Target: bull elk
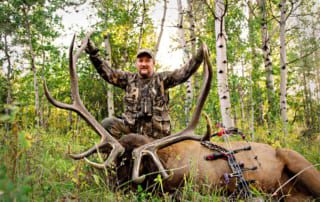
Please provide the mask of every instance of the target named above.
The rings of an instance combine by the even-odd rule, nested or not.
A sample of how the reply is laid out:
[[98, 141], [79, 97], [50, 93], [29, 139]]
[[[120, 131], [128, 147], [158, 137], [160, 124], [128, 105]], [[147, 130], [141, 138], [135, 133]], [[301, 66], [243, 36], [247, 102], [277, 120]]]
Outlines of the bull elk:
[[[203, 84], [192, 119], [187, 128], [175, 134], [160, 139], [154, 140], [148, 137], [137, 134], [131, 134], [124, 136], [119, 140], [111, 136], [88, 111], [84, 106], [80, 98], [78, 88], [78, 78], [76, 72], [76, 64], [79, 56], [86, 47], [91, 34], [87, 34], [80, 47], [74, 55], [73, 51], [75, 36], [73, 37], [69, 52], [69, 65], [71, 85], [71, 89], [73, 104], [67, 104], [56, 101], [50, 94], [44, 81], [45, 94], [49, 101], [56, 107], [73, 111], [80, 115], [96, 132], [101, 138], [100, 142], [88, 150], [82, 153], [69, 155], [75, 160], [84, 159], [93, 166], [97, 168], [102, 168], [111, 167], [114, 165], [118, 166], [117, 173], [125, 180], [131, 180], [138, 184], [144, 182], [147, 173], [156, 170], [163, 177], [165, 190], [171, 191], [179, 187], [183, 184], [185, 177], [192, 176], [195, 183], [200, 184], [207, 184], [211, 189], [221, 186], [224, 182], [225, 173], [232, 172], [226, 160], [220, 159], [213, 161], [208, 161], [202, 158], [209, 155], [213, 152], [199, 143], [204, 139], [200, 136], [195, 134], [194, 130], [199, 120], [202, 108], [209, 93], [212, 76], [212, 68], [210, 62], [207, 48], [204, 45], [204, 73]], [[274, 197], [297, 201], [311, 197], [320, 197], [320, 174], [318, 170], [302, 156], [293, 150], [287, 149], [275, 149], [266, 144], [250, 142], [251, 150], [234, 154], [236, 160], [244, 163], [244, 165], [258, 168], [243, 174], [243, 177], [247, 180], [255, 180], [255, 186], [265, 193], [273, 193]], [[99, 151], [101, 152], [110, 151], [107, 159], [102, 163], [96, 163], [87, 159], [87, 157]], [[246, 142], [231, 142], [231, 148], [241, 148], [248, 145]], [[227, 190], [231, 191], [235, 189], [234, 181], [224, 186]], [[227, 147], [226, 143], [216, 143], [222, 147]], [[125, 158], [128, 154], [131, 158]], [[197, 171], [192, 174], [192, 170]]]

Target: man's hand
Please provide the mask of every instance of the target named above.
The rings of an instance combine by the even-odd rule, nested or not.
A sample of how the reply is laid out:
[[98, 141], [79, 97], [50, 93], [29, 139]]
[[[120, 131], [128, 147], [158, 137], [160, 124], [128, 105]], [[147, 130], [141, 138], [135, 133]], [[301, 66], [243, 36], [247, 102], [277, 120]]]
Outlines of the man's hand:
[[87, 45], [87, 46], [85, 50], [87, 54], [88, 53], [90, 55], [94, 55], [99, 51], [98, 48], [97, 49], [93, 42], [89, 39]]

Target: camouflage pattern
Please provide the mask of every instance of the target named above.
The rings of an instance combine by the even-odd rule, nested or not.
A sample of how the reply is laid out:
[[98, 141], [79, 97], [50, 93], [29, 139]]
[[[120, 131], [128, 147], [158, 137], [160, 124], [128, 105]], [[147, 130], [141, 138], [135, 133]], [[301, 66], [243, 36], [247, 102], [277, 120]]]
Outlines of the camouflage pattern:
[[[161, 138], [170, 135], [171, 129], [170, 118], [168, 109], [169, 99], [168, 89], [186, 81], [199, 67], [203, 59], [203, 54], [202, 49], [199, 49], [196, 55], [186, 64], [181, 68], [174, 71], [170, 71], [158, 73], [154, 73], [151, 78], [143, 78], [137, 73], [132, 73], [113, 69], [109, 67], [107, 63], [101, 60], [97, 51], [90, 55], [90, 59], [100, 75], [108, 82], [125, 90], [124, 102], [126, 107], [125, 112], [122, 114], [123, 118], [123, 122], [130, 130], [130, 132], [143, 134], [155, 138]], [[112, 127], [115, 133], [121, 132], [124, 133], [128, 131], [122, 131], [122, 128], [117, 121], [111, 122], [109, 120], [109, 125], [105, 127]], [[113, 135], [118, 136], [118, 133]]]

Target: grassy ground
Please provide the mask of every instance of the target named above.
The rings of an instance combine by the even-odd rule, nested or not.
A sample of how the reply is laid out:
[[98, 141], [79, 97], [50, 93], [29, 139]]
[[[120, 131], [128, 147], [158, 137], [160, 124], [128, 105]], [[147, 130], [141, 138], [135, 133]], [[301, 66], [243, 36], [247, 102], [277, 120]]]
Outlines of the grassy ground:
[[[134, 191], [123, 189], [117, 190], [112, 182], [108, 179], [111, 174], [107, 172], [99, 171], [93, 169], [82, 161], [76, 161], [72, 160], [68, 157], [67, 153], [71, 151], [81, 151], [99, 141], [96, 136], [88, 127], [82, 127], [76, 131], [65, 132], [64, 130], [56, 130], [28, 129], [22, 130], [17, 128], [5, 136], [5, 130], [1, 130], [0, 143], [0, 201], [144, 201], [148, 200], [153, 201], [171, 201], [177, 196], [184, 201], [220, 201], [219, 192], [207, 193], [194, 185], [189, 181], [186, 186], [178, 192], [170, 195], [165, 193], [160, 194], [151, 189], [145, 190], [139, 187]], [[276, 132], [269, 136], [261, 127], [256, 134], [256, 141], [265, 142], [270, 144], [276, 147], [284, 145], [297, 151], [304, 155], [307, 159], [314, 163], [320, 163], [320, 144], [311, 138], [301, 138], [297, 132], [293, 128], [287, 138], [281, 138]], [[160, 184], [162, 179], [156, 179]]]

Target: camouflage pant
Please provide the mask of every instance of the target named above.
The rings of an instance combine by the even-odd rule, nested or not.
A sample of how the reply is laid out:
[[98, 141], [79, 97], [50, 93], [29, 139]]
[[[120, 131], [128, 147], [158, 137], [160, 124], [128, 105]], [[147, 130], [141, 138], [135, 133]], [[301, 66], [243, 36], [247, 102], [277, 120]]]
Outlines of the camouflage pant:
[[139, 125], [137, 125], [133, 127], [129, 127], [129, 125], [125, 123], [123, 119], [115, 118], [116, 117], [113, 117], [109, 118], [105, 118], [101, 123], [104, 128], [114, 137], [119, 140], [123, 134], [124, 135], [131, 133], [137, 133], [139, 134], [148, 136], [152, 138], [158, 139], [166, 136], [169, 134], [163, 134], [159, 131], [152, 128], [152, 124], [151, 121], [139, 121]]
[[114, 138], [119, 139], [123, 135], [131, 133], [136, 133], [130, 129], [124, 122], [124, 120], [118, 118], [112, 117], [108, 118], [103, 119], [101, 123], [102, 125]]

